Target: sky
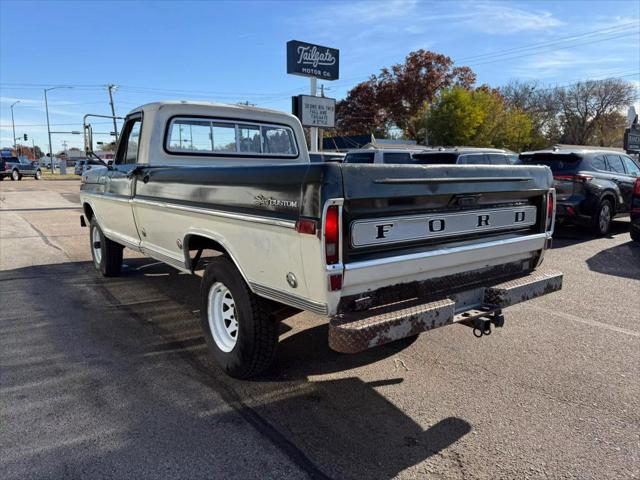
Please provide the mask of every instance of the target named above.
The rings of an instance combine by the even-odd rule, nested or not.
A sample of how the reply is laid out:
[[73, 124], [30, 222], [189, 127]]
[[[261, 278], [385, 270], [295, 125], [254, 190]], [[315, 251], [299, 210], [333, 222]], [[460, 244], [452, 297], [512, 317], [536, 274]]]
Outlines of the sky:
[[[286, 74], [286, 42], [294, 39], [340, 49], [340, 80], [323, 82], [326, 97], [343, 98], [349, 89], [386, 66], [401, 63], [409, 52], [421, 48], [450, 56], [457, 66], [469, 65], [477, 74], [477, 83], [496, 87], [514, 80], [534, 80], [545, 86], [568, 85], [582, 80], [619, 77], [634, 83], [640, 92], [640, 1], [430, 1], [408, 0], [365, 1], [119, 1], [115, 2], [0, 0], [0, 147], [12, 145], [11, 103], [21, 101], [14, 106], [16, 137], [25, 133], [46, 151], [48, 147], [43, 88], [62, 85], [73, 86], [48, 92], [52, 131], [68, 132], [81, 130], [84, 113], [110, 114], [106, 84], [115, 84], [114, 101], [117, 115], [123, 115], [140, 104], [167, 99], [209, 100], [226, 103], [249, 102], [263, 107], [291, 111], [291, 96], [309, 92], [309, 79]], [[61, 150], [63, 140], [70, 146], [82, 147], [82, 135], [55, 133], [52, 138], [54, 152]], [[109, 121], [94, 123], [96, 141], [108, 141]]]

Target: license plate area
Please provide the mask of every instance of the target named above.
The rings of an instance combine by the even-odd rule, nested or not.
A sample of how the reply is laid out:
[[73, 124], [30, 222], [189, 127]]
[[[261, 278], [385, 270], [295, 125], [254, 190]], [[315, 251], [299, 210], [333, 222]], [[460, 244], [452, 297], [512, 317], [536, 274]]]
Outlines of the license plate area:
[[536, 223], [537, 215], [537, 207], [530, 205], [524, 206], [457, 212], [360, 220], [352, 222], [350, 231], [352, 248], [360, 248], [388, 244], [409, 242], [487, 232], [505, 231], [530, 227]]

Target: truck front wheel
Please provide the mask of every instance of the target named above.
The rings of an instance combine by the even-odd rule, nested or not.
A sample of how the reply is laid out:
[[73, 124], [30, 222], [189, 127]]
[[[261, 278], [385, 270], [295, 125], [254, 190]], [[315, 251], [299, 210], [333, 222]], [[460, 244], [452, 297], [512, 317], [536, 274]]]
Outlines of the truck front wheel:
[[123, 246], [105, 237], [99, 226], [95, 216], [91, 219], [90, 226], [90, 243], [93, 262], [96, 269], [105, 277], [110, 277], [119, 275], [121, 271], [123, 256]]
[[209, 347], [216, 361], [227, 374], [236, 378], [248, 378], [259, 374], [269, 367], [275, 357], [278, 338], [277, 322], [271, 316], [270, 302], [252, 293], [238, 270], [229, 258], [222, 256], [214, 259], [206, 268], [201, 285], [201, 324]]

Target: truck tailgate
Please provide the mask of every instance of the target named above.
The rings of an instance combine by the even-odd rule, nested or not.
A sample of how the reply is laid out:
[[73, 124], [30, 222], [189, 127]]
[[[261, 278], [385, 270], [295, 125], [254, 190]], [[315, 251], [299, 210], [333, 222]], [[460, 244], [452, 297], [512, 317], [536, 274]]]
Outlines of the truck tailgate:
[[[535, 252], [544, 248], [547, 237], [545, 226], [547, 193], [553, 181], [549, 168], [534, 166], [485, 166], [343, 165], [344, 198], [343, 213], [343, 259], [345, 271], [343, 295], [352, 295], [392, 285], [403, 284], [495, 266], [531, 259]], [[533, 261], [527, 265], [533, 269]]]

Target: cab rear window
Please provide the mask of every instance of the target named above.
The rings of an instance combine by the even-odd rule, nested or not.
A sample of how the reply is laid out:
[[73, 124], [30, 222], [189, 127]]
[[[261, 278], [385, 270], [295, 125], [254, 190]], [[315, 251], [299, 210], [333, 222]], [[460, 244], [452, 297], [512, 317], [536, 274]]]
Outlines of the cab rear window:
[[374, 158], [375, 152], [359, 152], [357, 153], [349, 153], [345, 156], [344, 163], [374, 163]]
[[581, 158], [580, 156], [573, 154], [545, 154], [520, 155], [520, 159], [524, 165], [540, 165], [549, 166], [553, 173], [566, 172], [571, 172], [576, 170], [580, 164]]

